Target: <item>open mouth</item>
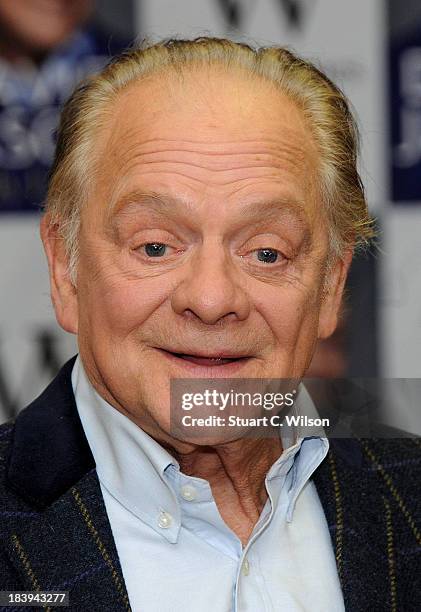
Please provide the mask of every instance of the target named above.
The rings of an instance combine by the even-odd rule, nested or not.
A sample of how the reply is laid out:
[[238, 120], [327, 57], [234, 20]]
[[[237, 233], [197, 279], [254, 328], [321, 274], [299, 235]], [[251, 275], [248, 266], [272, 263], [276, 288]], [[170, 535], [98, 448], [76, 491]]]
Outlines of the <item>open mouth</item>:
[[162, 349], [158, 350], [175, 359], [182, 360], [186, 362], [200, 366], [209, 367], [224, 366], [235, 363], [243, 362], [251, 358], [248, 356], [229, 356], [225, 355], [219, 356], [205, 356], [181, 353], [171, 351]]
[[198, 365], [211, 366], [218, 366], [223, 365], [246, 358], [244, 357], [235, 358], [215, 357], [203, 357], [192, 355], [177, 353], [172, 353], [177, 357]]

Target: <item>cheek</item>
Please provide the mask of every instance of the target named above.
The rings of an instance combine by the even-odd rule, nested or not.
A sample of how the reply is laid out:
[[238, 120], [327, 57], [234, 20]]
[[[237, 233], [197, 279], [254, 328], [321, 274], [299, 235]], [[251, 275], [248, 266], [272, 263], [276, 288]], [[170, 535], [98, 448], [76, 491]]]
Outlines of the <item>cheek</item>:
[[91, 282], [86, 284], [82, 299], [79, 304], [79, 309], [86, 317], [85, 323], [91, 331], [106, 332], [106, 336], [117, 337], [124, 337], [131, 332], [139, 328], [167, 298], [172, 287], [161, 278], [147, 279], [138, 280], [121, 278], [121, 274], [114, 275], [101, 275]]
[[256, 307], [270, 328], [277, 342], [286, 349], [296, 348], [299, 343], [299, 339], [308, 336], [317, 335], [318, 321], [318, 316], [320, 305], [317, 295], [312, 291], [307, 290], [303, 287], [288, 287], [282, 288], [267, 287], [259, 292], [259, 296], [255, 301]]

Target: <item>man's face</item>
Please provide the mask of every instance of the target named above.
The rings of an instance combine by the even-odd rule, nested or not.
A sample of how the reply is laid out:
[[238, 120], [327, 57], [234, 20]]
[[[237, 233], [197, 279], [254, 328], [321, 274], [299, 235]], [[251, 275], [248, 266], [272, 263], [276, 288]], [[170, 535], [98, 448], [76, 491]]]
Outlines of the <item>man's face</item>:
[[78, 334], [80, 353], [91, 381], [105, 398], [144, 427], [153, 422], [169, 432], [169, 378], [294, 378], [302, 376], [309, 364], [317, 337], [329, 335], [334, 328], [344, 274], [342, 262], [333, 267], [327, 282], [329, 293], [323, 296], [328, 245], [327, 232], [317, 187], [317, 152], [300, 111], [288, 99], [263, 82], [251, 82], [240, 76], [225, 76], [216, 72], [197, 72], [181, 81], [174, 79], [156, 78], [123, 92], [113, 108], [112, 119], [97, 141], [101, 165], [88, 205], [83, 209], [76, 290], [54, 300], [60, 323], [68, 330]]

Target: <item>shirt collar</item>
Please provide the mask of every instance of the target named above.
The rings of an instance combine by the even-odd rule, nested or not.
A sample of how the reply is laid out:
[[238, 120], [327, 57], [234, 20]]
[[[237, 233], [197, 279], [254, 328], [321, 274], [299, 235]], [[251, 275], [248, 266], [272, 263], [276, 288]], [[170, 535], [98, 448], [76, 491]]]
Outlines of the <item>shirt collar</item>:
[[[291, 477], [289, 486], [288, 497], [287, 521], [291, 523], [298, 497], [311, 476], [327, 455], [329, 448], [329, 441], [322, 427], [311, 428], [299, 425], [280, 430], [280, 435], [284, 451], [268, 472], [268, 480], [291, 470]], [[319, 417], [317, 410], [311, 397], [304, 384], [300, 383], [296, 399], [291, 408], [289, 414], [296, 416], [305, 415], [311, 419]]]

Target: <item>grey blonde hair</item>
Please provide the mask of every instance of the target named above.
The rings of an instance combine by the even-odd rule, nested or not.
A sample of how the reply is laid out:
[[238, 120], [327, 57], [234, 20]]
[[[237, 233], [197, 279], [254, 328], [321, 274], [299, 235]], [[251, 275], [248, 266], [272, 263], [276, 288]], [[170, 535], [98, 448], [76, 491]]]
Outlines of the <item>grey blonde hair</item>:
[[319, 152], [319, 188], [327, 216], [331, 252], [340, 257], [347, 248], [366, 246], [374, 235], [373, 222], [369, 215], [364, 190], [357, 167], [359, 143], [357, 127], [346, 98], [340, 89], [314, 65], [284, 48], [276, 46], [253, 48], [247, 44], [217, 38], [201, 37], [193, 40], [171, 39], [130, 49], [115, 58], [100, 73], [93, 76], [79, 86], [64, 106], [59, 127], [55, 158], [51, 172], [45, 208], [50, 224], [56, 224], [64, 241], [69, 259], [69, 276], [75, 284], [81, 210], [87, 198], [95, 169], [95, 136], [106, 122], [116, 97], [129, 86], [149, 76], [164, 72], [181, 73], [194, 67], [219, 66], [229, 70], [243, 70], [252, 77], [268, 81], [289, 97], [301, 110], [312, 134]]

